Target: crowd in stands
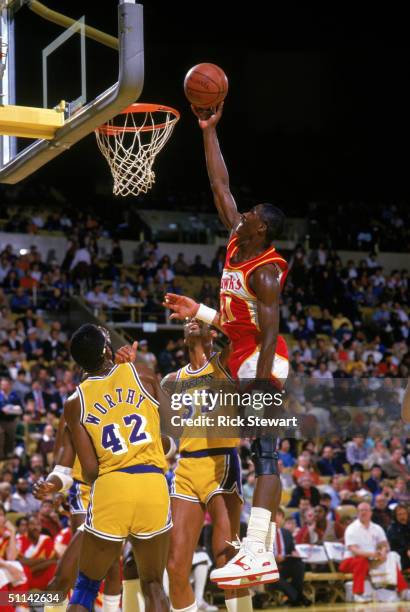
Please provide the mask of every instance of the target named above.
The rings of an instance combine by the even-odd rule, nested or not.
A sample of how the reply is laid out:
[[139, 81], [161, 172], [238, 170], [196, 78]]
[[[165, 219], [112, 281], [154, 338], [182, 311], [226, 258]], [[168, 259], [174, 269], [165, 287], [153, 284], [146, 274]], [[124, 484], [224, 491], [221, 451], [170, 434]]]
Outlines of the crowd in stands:
[[[361, 524], [375, 523], [380, 550], [366, 551], [387, 564], [387, 552], [397, 552], [404, 575], [410, 568], [410, 432], [399, 422], [399, 410], [403, 392], [403, 378], [410, 376], [409, 329], [409, 283], [407, 269], [385, 272], [372, 252], [364, 260], [353, 260], [343, 265], [336, 252], [318, 241], [317, 249], [307, 252], [300, 245], [291, 256], [292, 267], [281, 300], [281, 329], [288, 341], [293, 376], [289, 394], [289, 411], [301, 416], [300, 439], [282, 438], [279, 454], [284, 508], [277, 521], [284, 527], [275, 546], [281, 562], [282, 577], [293, 576], [290, 590], [284, 583], [280, 585], [290, 602], [302, 603], [303, 574], [306, 567], [294, 546], [334, 541], [355, 547], [354, 557], [368, 558], [359, 553]], [[134, 266], [124, 266], [120, 243], [114, 238], [111, 253], [103, 261], [97, 249], [101, 226], [92, 215], [72, 218], [68, 215], [51, 215], [42, 228], [67, 231], [72, 241], [61, 264], [32, 248], [26, 253], [15, 253], [11, 244], [0, 248], [0, 504], [0, 560], [24, 559], [24, 547], [42, 538], [49, 562], [43, 568], [45, 576], [54, 570], [59, 538], [67, 525], [67, 510], [64, 500], [38, 502], [31, 493], [32, 484], [49, 472], [57, 423], [64, 401], [79, 382], [80, 373], [69, 363], [67, 330], [55, 316], [65, 312], [70, 294], [80, 292], [89, 307], [109, 320], [129, 321], [131, 308], [139, 304], [143, 313], [164, 322], [167, 318], [161, 305], [165, 292], [183, 293], [193, 285], [192, 278], [197, 277], [193, 298], [218, 308], [218, 280], [224, 263], [224, 249], [219, 249], [209, 268], [198, 256], [187, 262], [182, 253], [173, 262], [167, 255], [159, 257], [156, 243], [142, 243]], [[153, 349], [149, 337], [139, 342], [139, 357], [161, 377], [187, 363], [182, 338], [164, 340], [162, 347]], [[248, 440], [241, 441], [245, 505], [242, 514], [242, 525], [247, 524], [255, 482]], [[400, 207], [383, 220], [400, 230], [404, 242], [410, 226], [399, 221], [407, 218]], [[365, 583], [371, 564], [361, 561], [359, 573]], [[353, 585], [354, 594], [366, 599], [361, 583]], [[408, 587], [396, 582], [396, 588], [404, 593]], [[362, 239], [360, 244], [374, 248], [375, 244]], [[14, 549], [13, 540], [20, 541], [20, 552]], [[382, 544], [386, 538], [390, 551]]]

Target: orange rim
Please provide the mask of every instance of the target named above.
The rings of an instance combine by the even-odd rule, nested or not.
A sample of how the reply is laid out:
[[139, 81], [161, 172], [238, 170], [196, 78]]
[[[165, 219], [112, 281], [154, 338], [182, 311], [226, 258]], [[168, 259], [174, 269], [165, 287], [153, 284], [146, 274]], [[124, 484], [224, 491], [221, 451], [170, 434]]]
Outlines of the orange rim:
[[[134, 103], [129, 106], [119, 113], [119, 115], [128, 114], [163, 112], [166, 113], [170, 113], [174, 115], [174, 118], [170, 121], [173, 123], [177, 122], [180, 117], [180, 112], [171, 107], [159, 104], [145, 103]], [[170, 122], [163, 122], [158, 124], [145, 125], [141, 127], [135, 126], [119, 126], [108, 123], [104, 124], [95, 130], [107, 135], [115, 135], [127, 132], [131, 133], [134, 132], [147, 132], [165, 128]]]

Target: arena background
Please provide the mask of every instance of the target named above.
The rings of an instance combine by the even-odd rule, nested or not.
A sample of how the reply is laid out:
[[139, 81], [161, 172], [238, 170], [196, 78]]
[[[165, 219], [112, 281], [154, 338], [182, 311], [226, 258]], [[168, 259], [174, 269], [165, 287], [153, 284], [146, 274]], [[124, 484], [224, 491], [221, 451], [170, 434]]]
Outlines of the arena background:
[[[124, 200], [113, 198], [111, 176], [92, 135], [17, 186], [0, 185], [0, 411], [6, 404], [20, 405], [22, 414], [9, 420], [0, 413], [1, 441], [0, 500], [14, 520], [39, 507], [23, 490], [49, 471], [55, 428], [65, 399], [80, 377], [68, 358], [68, 340], [75, 327], [85, 320], [101, 320], [112, 328], [116, 345], [138, 338], [140, 358], [162, 376], [186, 363], [181, 327], [170, 322], [160, 303], [166, 290], [185, 293], [216, 307], [226, 234], [215, 214], [203, 157], [201, 135], [183, 94], [183, 76], [192, 65], [206, 60], [221, 65], [229, 77], [230, 89], [218, 132], [239, 209], [244, 210], [261, 200], [277, 202], [287, 214], [286, 228], [277, 245], [292, 265], [281, 303], [281, 330], [289, 340], [294, 376], [333, 382], [367, 380], [355, 400], [359, 410], [370, 406], [368, 419], [355, 418], [346, 438], [327, 414], [329, 397], [295, 394], [292, 398], [313, 434], [291, 441], [290, 452], [283, 450], [283, 505], [295, 510], [300, 492], [297, 480], [307, 470], [321, 492], [330, 494], [335, 539], [342, 541], [346, 515], [365, 497], [380, 511], [380, 522], [387, 530], [395, 502], [410, 503], [410, 430], [399, 423], [399, 408], [410, 367], [409, 283], [410, 216], [408, 174], [410, 49], [404, 16], [398, 8], [269, 6], [259, 1], [250, 7], [147, 2], [144, 7], [146, 77], [141, 101], [166, 103], [179, 109], [182, 117], [171, 139], [156, 161], [156, 185], [147, 195]], [[38, 104], [41, 57], [26, 52], [27, 39], [40, 48], [49, 34], [31, 15], [22, 26], [16, 49], [19, 74], [18, 102]], [[115, 55], [89, 45], [88, 76], [90, 92], [99, 92], [116, 79]], [[87, 5], [87, 21], [112, 34], [116, 32], [116, 2], [106, 2], [103, 9]], [[253, 487], [253, 471], [247, 441], [241, 447], [246, 497], [242, 522], [247, 523]], [[42, 508], [42, 525], [53, 537], [66, 522], [65, 512]], [[59, 2], [58, 10], [77, 18], [85, 12], [81, 2]], [[373, 464], [382, 464], [382, 479], [375, 491], [366, 484]], [[325, 443], [331, 444], [336, 460], [330, 469], [320, 463]], [[364, 434], [364, 455], [350, 450], [356, 434]], [[76, 87], [76, 72], [66, 63], [63, 77]], [[387, 498], [384, 508], [376, 506], [378, 493]], [[204, 545], [209, 548], [209, 524], [204, 530]], [[398, 462], [391, 458], [395, 449], [403, 451]], [[339, 396], [333, 406], [344, 405]]]

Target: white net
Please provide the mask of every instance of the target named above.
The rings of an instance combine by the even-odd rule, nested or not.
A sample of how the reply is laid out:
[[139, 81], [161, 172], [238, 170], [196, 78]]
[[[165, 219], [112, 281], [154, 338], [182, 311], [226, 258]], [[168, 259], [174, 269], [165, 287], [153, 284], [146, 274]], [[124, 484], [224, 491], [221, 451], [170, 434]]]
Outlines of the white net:
[[168, 107], [150, 104], [133, 104], [123, 112], [95, 131], [98, 145], [100, 150], [108, 162], [114, 180], [113, 193], [121, 196], [136, 195], [147, 192], [155, 182], [155, 174], [152, 168], [156, 156], [171, 136], [174, 126], [179, 118], [179, 112]]

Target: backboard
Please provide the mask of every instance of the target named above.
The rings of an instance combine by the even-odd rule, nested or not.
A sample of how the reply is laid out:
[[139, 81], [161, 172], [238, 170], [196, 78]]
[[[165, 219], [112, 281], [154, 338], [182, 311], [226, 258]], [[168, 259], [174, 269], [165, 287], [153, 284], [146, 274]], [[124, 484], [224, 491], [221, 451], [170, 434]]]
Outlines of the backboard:
[[143, 16], [142, 5], [132, 0], [124, 0], [99, 3], [62, 0], [46, 0], [47, 6], [37, 0], [0, 0], [1, 21], [0, 28], [0, 182], [15, 184], [31, 174], [123, 110], [138, 99], [142, 91], [144, 76]]

